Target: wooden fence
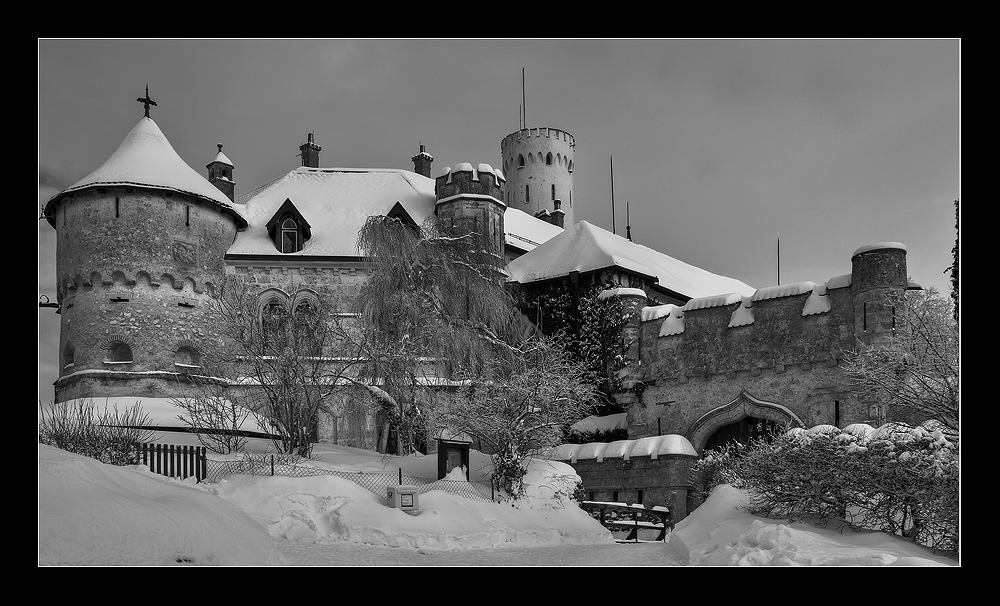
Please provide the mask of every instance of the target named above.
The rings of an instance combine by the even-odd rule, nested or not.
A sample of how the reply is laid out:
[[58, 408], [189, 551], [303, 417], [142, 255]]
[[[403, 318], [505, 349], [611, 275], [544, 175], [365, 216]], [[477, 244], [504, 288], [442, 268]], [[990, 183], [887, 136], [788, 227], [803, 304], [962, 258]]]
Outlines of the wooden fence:
[[193, 476], [200, 482], [207, 477], [206, 448], [202, 446], [164, 444], [142, 444], [139, 448], [139, 454], [142, 464], [149, 467], [152, 472], [169, 477], [187, 478]]

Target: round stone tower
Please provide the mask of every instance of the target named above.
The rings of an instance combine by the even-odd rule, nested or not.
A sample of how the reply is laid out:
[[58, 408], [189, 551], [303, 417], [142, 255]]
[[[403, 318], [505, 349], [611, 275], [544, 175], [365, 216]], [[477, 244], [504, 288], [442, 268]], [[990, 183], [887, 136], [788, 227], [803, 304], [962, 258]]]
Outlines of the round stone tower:
[[[573, 179], [575, 147], [575, 138], [567, 132], [552, 128], [532, 128], [517, 131], [506, 136], [501, 143], [502, 169], [508, 177], [504, 200], [509, 207], [519, 209], [559, 225], [568, 227], [573, 224], [574, 209], [573, 194]], [[557, 216], [560, 210], [563, 214], [562, 220], [551, 217], [554, 212]]]
[[55, 386], [56, 402], [81, 397], [170, 397], [181, 393], [183, 374], [201, 372], [210, 361], [202, 357], [207, 347], [219, 339], [217, 326], [208, 315], [207, 302], [214, 288], [225, 276], [224, 255], [239, 231], [248, 225], [228, 196], [182, 161], [148, 113], [133, 128], [110, 158], [91, 174], [48, 200], [43, 215], [57, 232], [57, 291], [61, 318], [59, 376]]
[[458, 234], [477, 233], [483, 237], [488, 249], [502, 259], [504, 252], [504, 213], [507, 205], [503, 202], [505, 178], [502, 172], [493, 168], [488, 164], [479, 164], [475, 170], [470, 163], [460, 163], [453, 169], [446, 167], [441, 171], [435, 181], [436, 206], [435, 212], [440, 223]]
[[855, 323], [855, 335], [861, 343], [870, 344], [878, 342], [880, 338], [891, 334], [904, 324], [896, 317], [901, 311], [892, 301], [901, 301], [908, 285], [906, 262], [906, 246], [896, 242], [883, 242], [858, 248], [852, 255], [851, 295], [853, 303]]

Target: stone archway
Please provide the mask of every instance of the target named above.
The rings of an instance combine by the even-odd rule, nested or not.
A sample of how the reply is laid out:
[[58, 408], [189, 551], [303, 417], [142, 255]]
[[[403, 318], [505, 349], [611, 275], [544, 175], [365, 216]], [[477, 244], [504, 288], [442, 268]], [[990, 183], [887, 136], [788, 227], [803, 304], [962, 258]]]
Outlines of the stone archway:
[[804, 427], [804, 424], [798, 416], [785, 406], [760, 400], [743, 390], [734, 400], [727, 404], [708, 411], [692, 424], [685, 436], [697, 450], [701, 454], [709, 439], [716, 431], [727, 425], [738, 422], [742, 419], [748, 417], [776, 423], [780, 426], [795, 427]]

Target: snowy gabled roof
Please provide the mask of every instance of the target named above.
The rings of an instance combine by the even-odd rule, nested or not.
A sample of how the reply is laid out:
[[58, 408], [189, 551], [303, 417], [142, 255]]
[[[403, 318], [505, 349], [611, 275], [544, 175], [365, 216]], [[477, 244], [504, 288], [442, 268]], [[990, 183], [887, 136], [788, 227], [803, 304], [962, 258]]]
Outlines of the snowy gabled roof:
[[[398, 203], [415, 223], [421, 224], [434, 213], [436, 201], [434, 189], [435, 180], [407, 170], [383, 168], [319, 168], [299, 167], [271, 182], [238, 198], [250, 225], [248, 229], [240, 233], [228, 253], [232, 255], [279, 255], [265, 225], [288, 199], [311, 226], [312, 237], [304, 243], [303, 249], [295, 253], [284, 253], [283, 256], [358, 256], [356, 245], [358, 234], [368, 217], [388, 214]], [[563, 230], [515, 209], [507, 209], [504, 220], [506, 241], [523, 250], [529, 249], [559, 233]]]
[[581, 221], [510, 263], [506, 269], [512, 280], [527, 283], [563, 277], [575, 271], [583, 273], [615, 267], [625, 271], [655, 278], [657, 286], [691, 298], [727, 293], [754, 294], [754, 289], [741, 281], [712, 273], [621, 237], [585, 221]]
[[370, 216], [387, 215], [398, 202], [415, 222], [420, 224], [435, 211], [434, 180], [416, 173], [399, 169], [325, 168], [299, 167], [264, 186], [239, 198], [239, 202], [244, 203], [244, 213], [250, 226], [239, 235], [227, 253], [242, 255], [272, 255], [279, 254], [265, 226], [281, 205], [288, 199], [311, 226], [312, 235], [300, 251], [282, 256], [358, 256], [357, 241], [359, 231]]
[[203, 176], [185, 163], [176, 152], [155, 122], [144, 116], [127, 135], [117, 149], [101, 166], [78, 182], [52, 197], [46, 205], [45, 214], [52, 223], [55, 204], [65, 196], [74, 192], [93, 187], [126, 185], [182, 192], [219, 206], [234, 217], [239, 228], [244, 225], [244, 220], [231, 200]]
[[504, 215], [505, 245], [525, 251], [530, 251], [563, 232], [562, 228], [517, 209], [508, 207]]

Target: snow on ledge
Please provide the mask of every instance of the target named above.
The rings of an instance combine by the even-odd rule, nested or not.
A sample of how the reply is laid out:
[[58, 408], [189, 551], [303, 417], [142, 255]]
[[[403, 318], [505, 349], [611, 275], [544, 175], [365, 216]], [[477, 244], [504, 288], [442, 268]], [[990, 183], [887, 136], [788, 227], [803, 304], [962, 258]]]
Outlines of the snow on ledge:
[[849, 287], [852, 282], [852, 274], [845, 274], [830, 278], [826, 283], [827, 290], [831, 289]]
[[866, 252], [870, 252], [875, 250], [892, 249], [896, 249], [906, 251], [906, 247], [904, 244], [897, 242], [881, 242], [858, 247], [851, 256], [853, 257]]
[[742, 303], [733, 313], [728, 327], [730, 328], [749, 325], [754, 323], [753, 302], [752, 297], [743, 296]]
[[832, 308], [831, 300], [825, 285], [818, 285], [812, 290], [803, 307], [801, 315], [805, 316], [829, 312]]
[[686, 311], [724, 306], [741, 302], [743, 297], [740, 293], [728, 293], [717, 295], [690, 299], [684, 307]]
[[651, 306], [644, 307], [641, 311], [641, 319], [643, 322], [656, 320], [661, 318], [670, 314], [671, 310], [677, 305], [671, 304], [663, 304], [665, 305]]
[[617, 296], [640, 296], [644, 298], [647, 296], [644, 290], [635, 288], [619, 287], [620, 288], [608, 289], [603, 291], [598, 295], [598, 299], [604, 299]]
[[807, 293], [812, 291], [817, 285], [813, 282], [809, 281], [782, 285], [771, 287], [761, 288], [756, 291], [751, 299], [754, 301], [758, 301], [785, 297]]
[[661, 326], [658, 336], [662, 337], [680, 334], [684, 332], [684, 318], [683, 307], [673, 306], [669, 315], [664, 320]]
[[556, 447], [549, 452], [547, 458], [551, 460], [576, 462], [580, 460], [595, 460], [602, 463], [605, 458], [621, 458], [628, 461], [632, 456], [649, 456], [654, 459], [661, 455], [678, 454], [698, 457], [698, 453], [685, 437], [675, 434], [661, 435], [631, 440], [622, 440], [609, 443], [563, 444]]

